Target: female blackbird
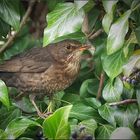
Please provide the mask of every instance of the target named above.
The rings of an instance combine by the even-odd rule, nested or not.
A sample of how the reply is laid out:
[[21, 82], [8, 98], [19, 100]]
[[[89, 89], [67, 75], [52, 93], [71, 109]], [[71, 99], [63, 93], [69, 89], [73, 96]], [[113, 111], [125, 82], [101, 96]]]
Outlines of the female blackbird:
[[25, 93], [31, 93], [30, 95], [30, 99], [32, 103], [36, 109], [39, 116], [42, 117], [42, 114], [36, 105], [34, 101], [34, 97], [38, 94], [43, 93], [49, 96], [58, 91], [63, 90], [72, 84], [72, 83], [76, 78], [78, 74], [80, 67], [80, 62], [81, 52], [84, 50], [89, 48], [89, 45], [83, 45], [77, 41], [71, 40], [66, 40], [57, 43], [51, 44], [45, 47], [39, 48], [33, 48], [22, 54], [16, 56], [11, 59], [4, 62], [4, 64], [0, 65], [0, 78], [5, 82], [7, 86], [14, 87]]

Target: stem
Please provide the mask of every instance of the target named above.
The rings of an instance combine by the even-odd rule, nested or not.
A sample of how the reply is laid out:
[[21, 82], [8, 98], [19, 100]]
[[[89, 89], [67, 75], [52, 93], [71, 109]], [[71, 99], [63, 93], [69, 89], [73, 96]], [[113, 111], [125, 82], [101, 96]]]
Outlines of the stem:
[[100, 76], [100, 81], [98, 90], [97, 97], [95, 98], [99, 99], [101, 96], [103, 86], [104, 80], [104, 72], [102, 72]]
[[115, 106], [119, 105], [128, 104], [137, 103], [137, 99], [128, 99], [118, 102], [109, 103], [110, 106]]
[[94, 39], [100, 35], [103, 31], [103, 29], [101, 29], [97, 30], [93, 35], [92, 33], [89, 37], [89, 39]]
[[32, 8], [34, 4], [36, 1], [37, 0], [30, 0], [28, 8], [24, 16], [23, 17], [19, 27], [19, 30], [14, 33], [14, 34], [10, 36], [6, 43], [1, 47], [0, 48], [0, 53], [1, 53], [12, 44], [14, 40], [25, 24], [26, 23], [29, 16], [32, 10]]
[[132, 11], [135, 11], [138, 7], [139, 9], [140, 4], [140, 2], [137, 6], [132, 9]]

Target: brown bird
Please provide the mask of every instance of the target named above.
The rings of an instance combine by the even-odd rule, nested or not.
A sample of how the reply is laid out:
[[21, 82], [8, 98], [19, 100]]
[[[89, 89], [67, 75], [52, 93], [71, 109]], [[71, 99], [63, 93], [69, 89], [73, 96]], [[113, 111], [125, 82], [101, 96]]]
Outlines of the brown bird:
[[63, 90], [71, 85], [76, 78], [78, 74], [80, 68], [80, 64], [81, 52], [84, 50], [89, 48], [89, 45], [83, 45], [77, 41], [71, 40], [66, 40], [57, 43], [51, 44], [45, 47], [39, 48], [33, 48], [22, 54], [15, 56], [9, 60], [5, 61], [4, 64], [0, 65], [0, 78], [5, 82], [7, 86], [14, 87], [25, 93], [30, 93], [30, 99], [36, 110], [39, 116], [42, 117], [42, 114], [36, 105], [34, 100], [35, 96], [41, 93], [45, 95], [49, 96], [58, 91], [59, 91]]

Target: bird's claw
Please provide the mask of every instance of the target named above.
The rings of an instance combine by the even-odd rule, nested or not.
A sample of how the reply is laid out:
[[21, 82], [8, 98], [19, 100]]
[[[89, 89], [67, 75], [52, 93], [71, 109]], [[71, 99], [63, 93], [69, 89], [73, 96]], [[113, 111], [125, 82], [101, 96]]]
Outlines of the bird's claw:
[[43, 113], [41, 112], [37, 112], [38, 116], [43, 119], [47, 118], [48, 116], [52, 114], [52, 112]]

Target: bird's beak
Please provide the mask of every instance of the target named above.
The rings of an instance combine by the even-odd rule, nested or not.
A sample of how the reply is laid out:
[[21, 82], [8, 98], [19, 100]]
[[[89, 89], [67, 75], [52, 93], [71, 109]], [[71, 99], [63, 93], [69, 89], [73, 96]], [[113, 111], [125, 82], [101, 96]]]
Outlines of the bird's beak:
[[82, 45], [79, 49], [80, 51], [89, 50], [87, 49], [91, 48], [91, 46], [86, 44], [87, 45]]

